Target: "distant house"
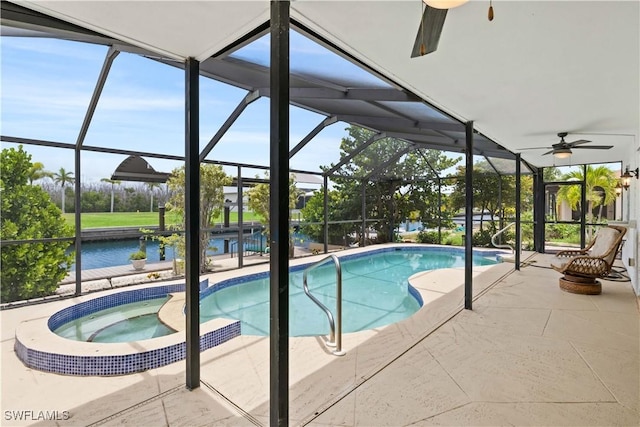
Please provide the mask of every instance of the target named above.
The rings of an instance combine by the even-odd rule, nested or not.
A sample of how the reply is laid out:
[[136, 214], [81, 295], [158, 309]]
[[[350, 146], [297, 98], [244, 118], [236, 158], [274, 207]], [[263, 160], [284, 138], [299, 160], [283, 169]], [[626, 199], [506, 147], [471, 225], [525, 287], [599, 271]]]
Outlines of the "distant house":
[[[293, 213], [295, 214], [306, 205], [306, 203], [316, 190], [320, 189], [323, 183], [322, 177], [316, 175], [300, 173], [295, 173], [295, 179], [296, 187], [300, 190], [301, 194], [296, 203]], [[237, 182], [235, 177], [233, 181], [234, 186], [224, 187], [224, 195], [226, 206], [229, 206], [231, 211], [237, 211], [238, 194], [237, 187]], [[243, 188], [248, 188], [260, 183], [268, 183], [268, 179], [260, 178], [243, 178]], [[248, 197], [243, 189], [243, 211], [248, 211]]]

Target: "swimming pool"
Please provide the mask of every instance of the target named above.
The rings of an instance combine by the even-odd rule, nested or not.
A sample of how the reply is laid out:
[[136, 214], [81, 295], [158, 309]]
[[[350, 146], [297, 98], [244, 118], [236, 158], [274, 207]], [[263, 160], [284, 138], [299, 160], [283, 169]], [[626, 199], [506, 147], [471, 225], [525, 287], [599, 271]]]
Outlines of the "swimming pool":
[[[146, 317], [149, 313], [136, 305], [130, 311], [126, 304], [141, 303], [144, 308], [158, 304], [169, 295], [184, 295], [185, 284], [168, 284], [142, 287], [132, 290], [121, 291], [97, 297], [81, 298], [85, 301], [78, 303], [69, 302], [68, 306], [50, 316], [19, 323], [15, 335], [15, 353], [26, 366], [43, 371], [71, 375], [92, 375], [103, 376], [129, 374], [159, 367], [184, 359], [186, 352], [185, 333], [176, 333], [156, 337], [156, 331], [151, 325], [152, 337], [130, 338], [136, 340], [127, 342], [97, 342], [96, 338], [121, 334], [118, 329], [127, 323], [118, 317], [105, 321], [92, 331], [80, 331], [77, 324], [68, 332], [70, 338], [80, 336], [80, 340], [64, 338], [52, 332], [85, 316], [112, 315], [109, 309], [126, 307], [124, 311], [136, 317]], [[381, 320], [383, 311], [408, 317], [415, 306], [414, 300], [421, 306], [420, 294], [407, 283], [407, 278], [418, 270], [464, 266], [464, 250], [445, 247], [428, 247], [403, 245], [361, 250], [339, 257], [349, 276], [350, 288], [361, 288], [357, 296], [346, 293], [345, 298], [351, 300], [356, 309], [364, 307], [378, 315], [368, 319], [360, 318], [360, 325], [348, 328], [371, 328], [394, 320]], [[241, 328], [247, 334], [247, 326], [242, 326], [242, 321], [233, 319], [234, 312], [227, 307], [219, 318], [210, 317], [213, 312], [205, 311], [200, 330], [200, 350], [204, 351], [241, 335]], [[266, 272], [223, 280], [210, 286], [206, 279], [199, 284], [202, 303], [223, 307], [221, 298], [208, 301], [208, 297], [229, 289], [244, 297], [250, 287], [243, 289], [243, 284], [259, 281], [263, 287], [268, 276]], [[331, 303], [333, 285], [328, 285], [328, 272], [313, 273], [310, 283], [313, 293]], [[495, 264], [498, 251], [474, 251], [474, 265]], [[259, 331], [268, 330], [268, 317], [264, 319], [265, 301], [254, 300], [247, 305], [262, 305], [259, 319], [253, 322]], [[312, 263], [292, 266], [290, 275], [292, 282]], [[423, 264], [425, 251], [431, 253], [431, 263]], [[300, 284], [291, 283], [292, 293], [299, 293]], [[182, 305], [178, 305], [176, 313], [183, 317]], [[306, 312], [306, 309], [294, 305], [291, 309]], [[385, 297], [376, 299], [372, 294], [381, 294]], [[87, 335], [95, 339], [87, 343]], [[308, 322], [303, 315], [300, 322]], [[391, 296], [392, 287], [396, 294]], [[362, 284], [366, 278], [368, 285]]]
[[[342, 332], [347, 333], [376, 328], [398, 322], [414, 314], [423, 304], [420, 294], [408, 282], [408, 278], [417, 272], [464, 266], [464, 252], [454, 248], [430, 247], [391, 247], [341, 257], [342, 273]], [[62, 337], [78, 341], [97, 342], [128, 342], [145, 340], [172, 334], [175, 330], [165, 325], [157, 315], [168, 298], [168, 293], [157, 293], [138, 300], [124, 300], [117, 304], [108, 304], [98, 311], [88, 310], [80, 317], [81, 308], [66, 322], [54, 322], [53, 332]], [[265, 272], [257, 275], [239, 277], [220, 282], [203, 290], [200, 299], [200, 323], [219, 318], [240, 320], [242, 335], [269, 336], [269, 273]], [[310, 263], [292, 268], [289, 279], [290, 305], [289, 336], [316, 336], [329, 334], [330, 328], [325, 313], [303, 291], [303, 271]], [[308, 278], [310, 292], [335, 314], [336, 300], [335, 268], [329, 264], [312, 270]], [[475, 265], [496, 264], [495, 257], [474, 256]]]
[[[408, 282], [408, 278], [418, 272], [444, 268], [464, 267], [464, 251], [456, 248], [428, 247], [392, 247], [341, 257], [343, 289], [343, 299], [342, 332], [353, 332], [380, 327], [400, 321], [414, 314], [422, 305], [420, 294]], [[206, 290], [201, 298], [200, 314], [202, 322], [217, 318], [240, 319], [242, 335], [269, 335], [269, 275], [265, 274], [230, 280], [228, 287], [222, 282], [219, 290]], [[303, 269], [310, 265], [292, 268], [289, 280], [290, 304], [290, 336], [306, 336], [325, 335], [329, 333], [329, 324], [323, 311], [309, 299], [302, 289]], [[309, 272], [309, 286], [311, 293], [333, 312], [336, 304], [335, 268], [331, 265], [326, 265]], [[474, 257], [474, 265], [488, 265], [497, 263], [494, 252]]]

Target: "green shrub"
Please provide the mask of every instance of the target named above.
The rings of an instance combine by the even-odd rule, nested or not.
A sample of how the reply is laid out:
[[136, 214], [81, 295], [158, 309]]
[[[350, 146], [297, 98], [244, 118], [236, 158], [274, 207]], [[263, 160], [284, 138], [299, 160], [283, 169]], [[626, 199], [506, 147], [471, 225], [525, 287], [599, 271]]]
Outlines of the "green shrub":
[[493, 234], [490, 230], [484, 229], [486, 230], [480, 230], [474, 233], [472, 239], [472, 243], [474, 247], [488, 247], [492, 246], [491, 242], [491, 238]]
[[423, 243], [436, 244], [440, 243], [439, 240], [438, 232], [436, 231], [424, 231], [424, 230], [419, 232], [415, 240], [419, 243]]
[[580, 230], [579, 225], [567, 224], [547, 224], [545, 230], [545, 239], [549, 241], [557, 241], [571, 243], [580, 243]]
[[147, 254], [143, 251], [137, 251], [132, 253], [131, 253], [129, 257], [130, 260], [140, 260], [145, 259], [147, 258]]
[[[32, 165], [30, 155], [19, 146], [18, 150], [11, 148], [2, 150], [0, 164], [1, 217], [1, 240], [29, 240], [33, 239], [69, 237], [73, 235], [71, 227], [67, 226], [60, 211], [51, 200], [49, 195], [40, 187], [28, 184], [29, 171]], [[3, 245], [1, 253], [1, 303], [46, 296], [55, 293], [59, 283], [69, 271], [73, 260], [73, 253], [66, 253], [71, 241], [55, 241], [7, 245]]]
[[455, 233], [452, 233], [443, 238], [443, 244], [447, 245], [458, 246], [462, 246], [463, 244], [463, 235]]

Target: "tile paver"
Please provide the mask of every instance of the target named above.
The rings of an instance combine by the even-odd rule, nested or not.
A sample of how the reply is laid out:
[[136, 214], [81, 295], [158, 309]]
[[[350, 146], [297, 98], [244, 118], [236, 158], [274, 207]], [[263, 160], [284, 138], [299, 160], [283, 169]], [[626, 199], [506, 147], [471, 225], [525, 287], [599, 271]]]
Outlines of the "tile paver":
[[[547, 269], [529, 266], [505, 276], [499, 271], [476, 272], [476, 290], [503, 277], [474, 302], [475, 311], [460, 311], [462, 301], [459, 288], [442, 295], [409, 319], [388, 327], [344, 336], [345, 357], [335, 357], [326, 352], [318, 338], [290, 338], [290, 425], [520, 425], [639, 425], [640, 351], [638, 300], [628, 283], [604, 281], [602, 296], [570, 295], [558, 289], [558, 274]], [[69, 377], [29, 370], [14, 356], [12, 331], [21, 320], [48, 315], [67, 301], [54, 302], [2, 311], [2, 412], [15, 410], [70, 411], [71, 419], [57, 421], [58, 425], [124, 424], [137, 425], [269, 425], [269, 340], [264, 337], [241, 337], [201, 353], [202, 388], [189, 392], [184, 387], [184, 361], [129, 376], [98, 378]], [[6, 420], [1, 425], [55, 425], [47, 422]], [[538, 265], [546, 265], [549, 256], [537, 254], [534, 259]], [[439, 283], [436, 275], [428, 280], [430, 288]], [[221, 277], [237, 272], [217, 273]]]

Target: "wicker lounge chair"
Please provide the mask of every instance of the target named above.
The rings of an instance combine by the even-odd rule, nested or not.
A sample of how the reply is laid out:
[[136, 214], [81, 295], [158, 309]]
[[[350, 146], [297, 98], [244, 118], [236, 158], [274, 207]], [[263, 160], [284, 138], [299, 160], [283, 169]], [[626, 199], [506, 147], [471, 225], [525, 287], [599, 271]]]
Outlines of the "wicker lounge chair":
[[609, 225], [600, 229], [589, 246], [582, 250], [568, 250], [559, 252], [551, 264], [552, 268], [565, 275], [559, 279], [560, 288], [565, 291], [574, 293], [594, 295], [601, 293], [601, 283], [596, 279], [605, 277], [609, 275], [613, 262], [622, 242], [622, 238], [626, 232], [626, 227]]

